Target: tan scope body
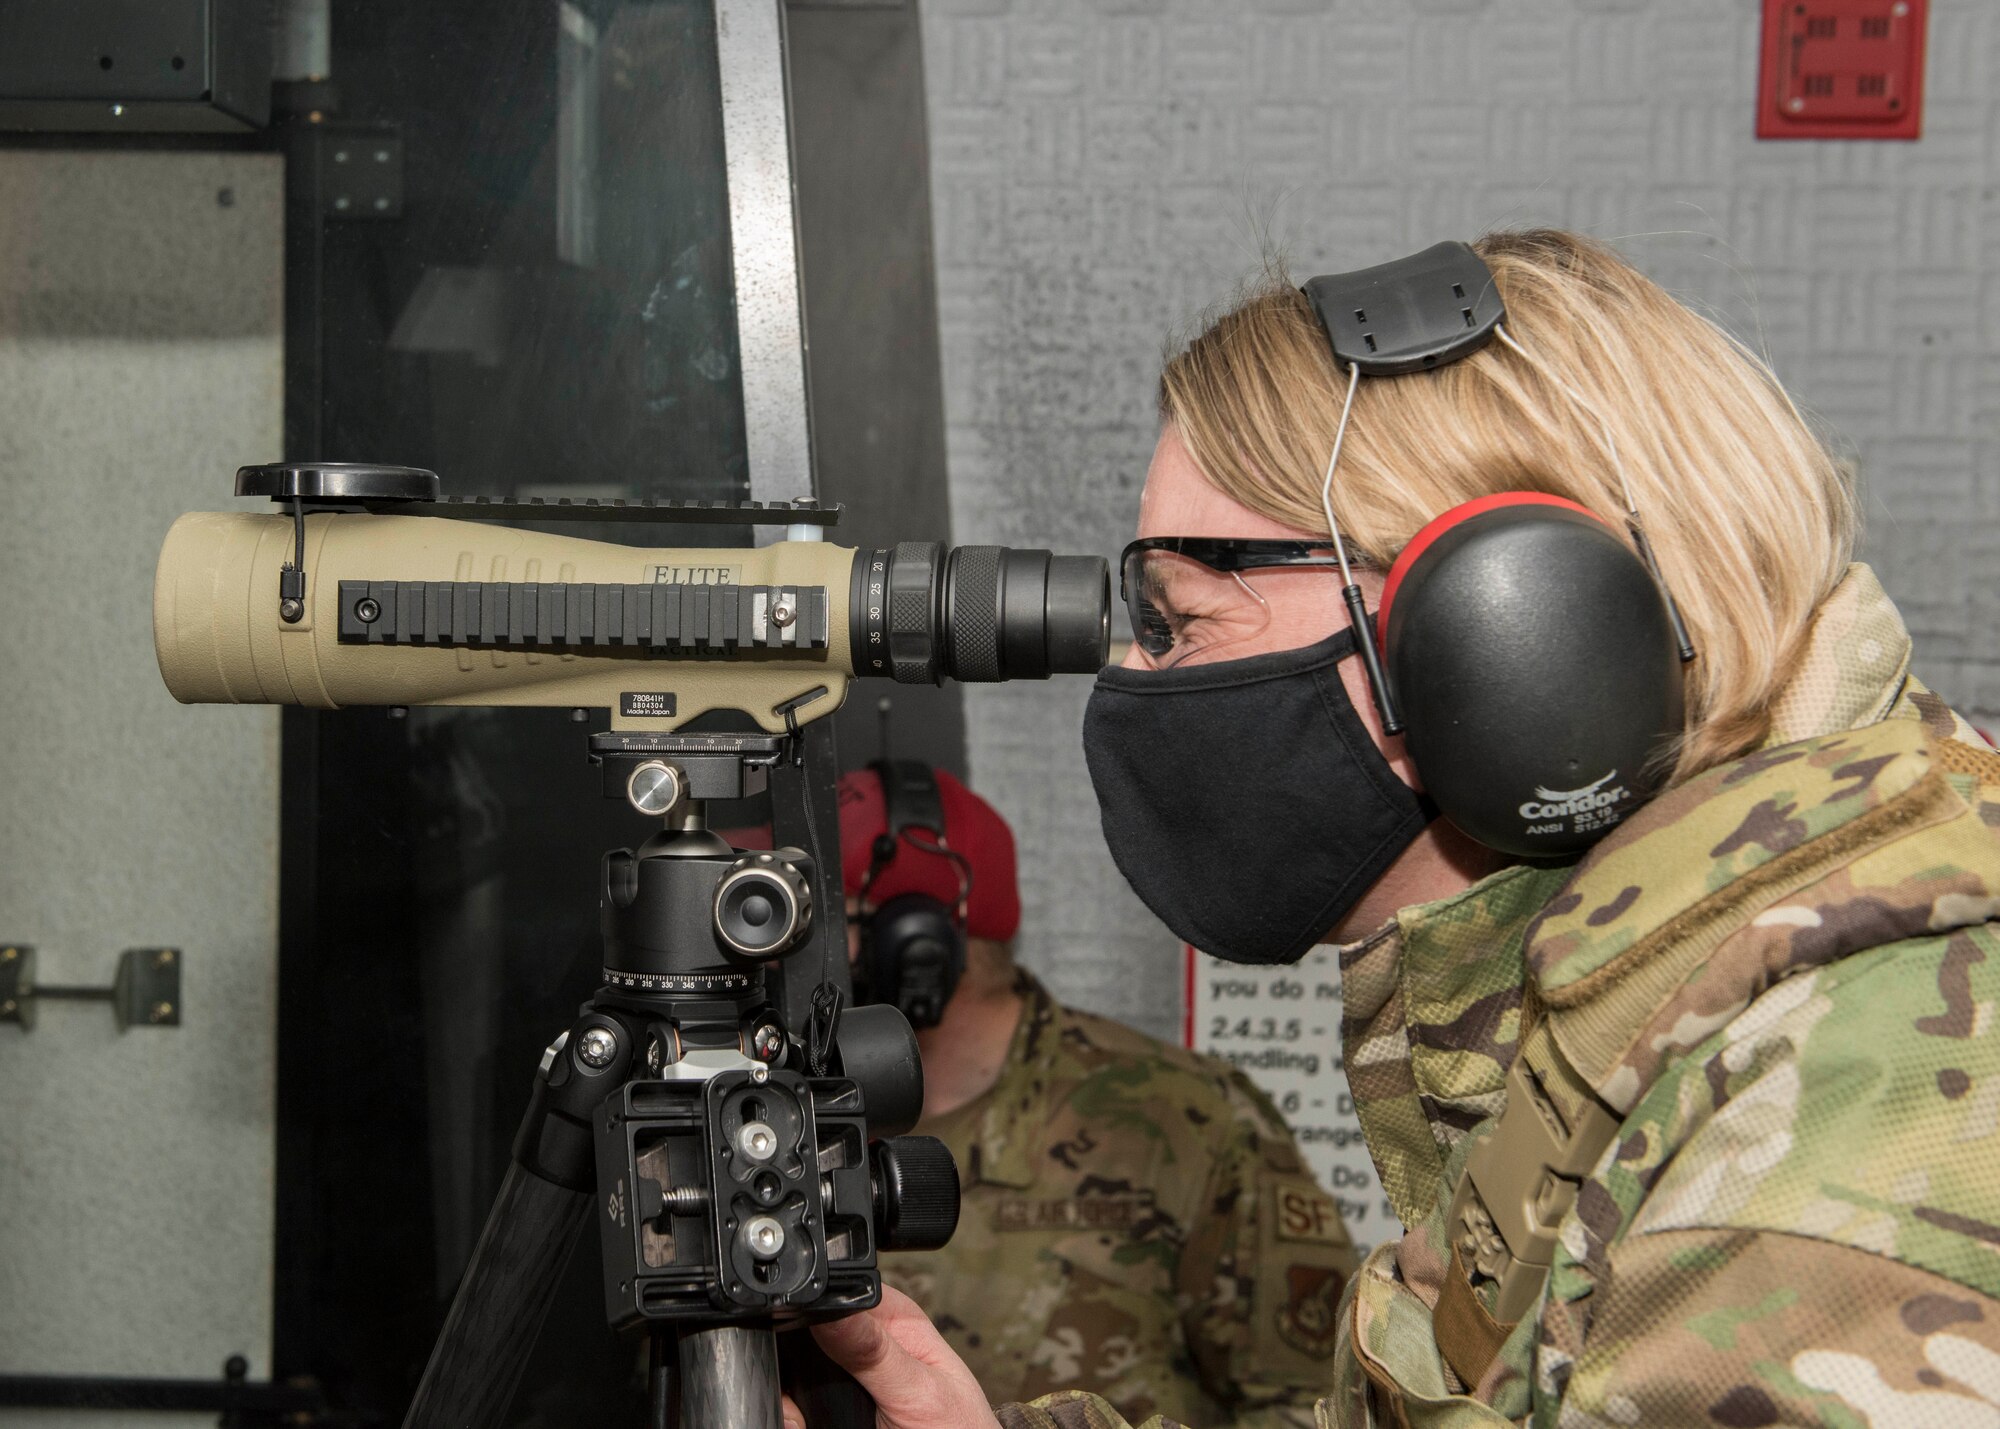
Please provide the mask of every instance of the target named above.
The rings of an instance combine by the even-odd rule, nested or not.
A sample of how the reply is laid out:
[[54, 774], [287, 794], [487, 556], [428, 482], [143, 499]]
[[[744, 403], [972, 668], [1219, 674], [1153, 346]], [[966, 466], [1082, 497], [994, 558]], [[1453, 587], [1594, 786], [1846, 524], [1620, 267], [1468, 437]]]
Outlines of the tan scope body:
[[[280, 619], [280, 569], [292, 556], [295, 528], [287, 515], [196, 512], [177, 519], [163, 544], [153, 595], [157, 661], [170, 692], [183, 703], [261, 703], [336, 708], [353, 705], [468, 705], [608, 708], [618, 730], [670, 730], [712, 709], [741, 711], [775, 734], [787, 728], [782, 706], [822, 687], [825, 692], [795, 709], [800, 723], [825, 716], [842, 704], [852, 673], [849, 613], [854, 550], [820, 542], [784, 542], [757, 549], [630, 547], [451, 518], [319, 513], [305, 517], [305, 613], [295, 625]], [[341, 581], [531, 582], [825, 587], [828, 613], [826, 649], [741, 649], [727, 658], [670, 656], [633, 648], [551, 651], [343, 643], [338, 639]], [[672, 695], [672, 716], [632, 715], [629, 707], [659, 707], [635, 696]]]

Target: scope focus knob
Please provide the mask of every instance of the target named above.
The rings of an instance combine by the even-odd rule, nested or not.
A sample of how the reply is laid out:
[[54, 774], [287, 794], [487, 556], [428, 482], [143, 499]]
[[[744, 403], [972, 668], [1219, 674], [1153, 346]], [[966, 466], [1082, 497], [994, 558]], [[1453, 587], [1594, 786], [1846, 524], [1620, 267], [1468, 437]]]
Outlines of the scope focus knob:
[[809, 882], [796, 866], [784, 856], [769, 851], [745, 854], [729, 866], [717, 883], [713, 906], [713, 924], [718, 939], [728, 953], [753, 962], [780, 957], [800, 943], [812, 924], [813, 902]]
[[908, 1135], [881, 1140], [874, 1148], [874, 1214], [879, 1250], [933, 1250], [942, 1248], [952, 1237], [959, 1219], [960, 1195], [958, 1171], [948, 1146], [934, 1136]]

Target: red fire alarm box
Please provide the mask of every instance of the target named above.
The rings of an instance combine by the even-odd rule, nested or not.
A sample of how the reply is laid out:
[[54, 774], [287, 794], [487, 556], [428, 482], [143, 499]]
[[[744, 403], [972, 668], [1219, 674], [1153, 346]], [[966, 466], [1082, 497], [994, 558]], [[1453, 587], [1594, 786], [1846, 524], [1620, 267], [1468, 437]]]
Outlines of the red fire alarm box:
[[1820, 138], [1915, 139], [1920, 136], [1925, 38], [1929, 0], [1765, 0], [1757, 135], [1761, 138]]

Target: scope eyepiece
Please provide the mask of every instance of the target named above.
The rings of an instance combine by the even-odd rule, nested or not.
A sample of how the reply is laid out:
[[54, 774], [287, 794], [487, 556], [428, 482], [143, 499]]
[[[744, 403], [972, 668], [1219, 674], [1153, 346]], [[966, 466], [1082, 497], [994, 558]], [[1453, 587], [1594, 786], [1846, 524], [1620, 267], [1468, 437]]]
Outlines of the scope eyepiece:
[[906, 542], [891, 548], [856, 551], [850, 611], [853, 664], [856, 675], [887, 676], [901, 683], [938, 683], [947, 676], [966, 683], [1043, 678], [1059, 673], [1094, 673], [1105, 664], [1109, 653], [1110, 587], [1108, 562], [1098, 557], [1053, 556], [1048, 550]]

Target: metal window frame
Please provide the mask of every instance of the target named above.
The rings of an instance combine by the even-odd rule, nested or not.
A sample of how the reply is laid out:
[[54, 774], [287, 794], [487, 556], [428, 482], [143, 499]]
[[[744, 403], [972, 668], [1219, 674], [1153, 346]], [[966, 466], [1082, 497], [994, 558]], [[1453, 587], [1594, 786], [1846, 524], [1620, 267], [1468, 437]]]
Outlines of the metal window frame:
[[801, 280], [784, 0], [713, 0], [723, 117], [724, 151], [750, 493], [756, 501], [785, 501], [817, 497], [806, 363], [806, 334]]

